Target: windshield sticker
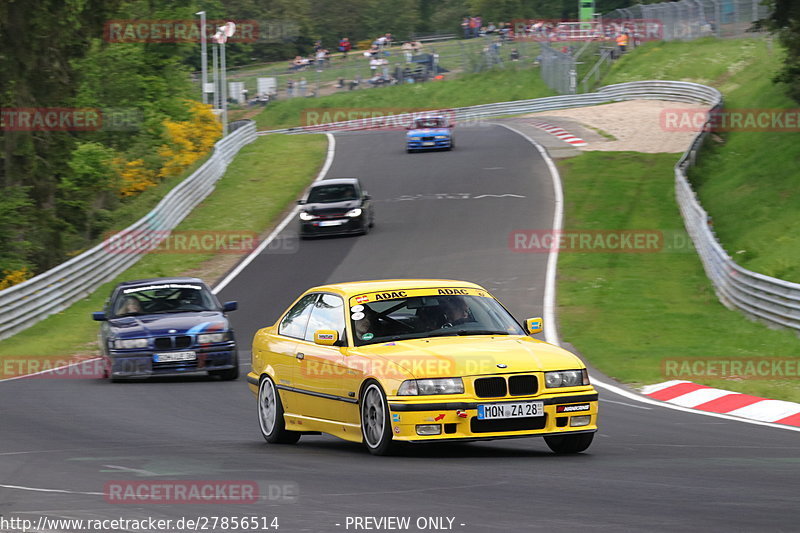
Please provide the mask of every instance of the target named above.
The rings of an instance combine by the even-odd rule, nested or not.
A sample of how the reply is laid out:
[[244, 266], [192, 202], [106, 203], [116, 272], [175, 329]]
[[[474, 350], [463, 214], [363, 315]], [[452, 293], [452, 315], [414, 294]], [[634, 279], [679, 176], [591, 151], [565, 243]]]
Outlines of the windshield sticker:
[[354, 313], [358, 312], [362, 312], [364, 310], [364, 306], [360, 304], [359, 304], [351, 307], [351, 311]]
[[368, 341], [373, 339], [374, 338], [374, 334], [372, 333], [366, 333], [361, 336], [362, 341], [363, 340], [367, 340]]
[[164, 289], [187, 289], [202, 290], [202, 287], [195, 285], [179, 284], [168, 284], [152, 285], [140, 287], [136, 287], [122, 290], [124, 294], [127, 294], [137, 292], [153, 290]]
[[351, 303], [356, 302], [360, 304], [380, 301], [385, 300], [391, 300], [411, 297], [424, 296], [457, 295], [464, 295], [492, 298], [484, 289], [470, 288], [446, 287], [440, 288], [410, 289], [403, 290], [374, 292], [361, 295], [351, 298]]
[[351, 315], [352, 320], [357, 321], [361, 320], [365, 318], [365, 314], [362, 312], [356, 312]]

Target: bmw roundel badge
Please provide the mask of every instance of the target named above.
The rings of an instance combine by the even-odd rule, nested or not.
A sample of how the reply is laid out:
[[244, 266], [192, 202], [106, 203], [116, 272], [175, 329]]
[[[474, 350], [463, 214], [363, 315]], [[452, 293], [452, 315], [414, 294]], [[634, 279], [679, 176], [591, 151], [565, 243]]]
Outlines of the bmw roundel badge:
[[508, 365], [504, 364], [501, 363], [496, 365], [497, 367], [503, 369], [507, 368], [507, 366]]

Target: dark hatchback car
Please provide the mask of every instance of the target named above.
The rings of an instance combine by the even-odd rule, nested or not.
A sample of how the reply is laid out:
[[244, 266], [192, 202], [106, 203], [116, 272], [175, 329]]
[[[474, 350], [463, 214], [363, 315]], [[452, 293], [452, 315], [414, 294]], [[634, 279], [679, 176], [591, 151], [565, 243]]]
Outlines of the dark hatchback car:
[[301, 238], [330, 235], [366, 234], [374, 224], [374, 214], [370, 197], [363, 189], [357, 178], [333, 178], [314, 183], [304, 198], [297, 202], [302, 206], [299, 216], [300, 222], [300, 234]]
[[237, 309], [237, 302], [227, 302], [222, 305], [202, 280], [188, 277], [170, 278], [156, 278], [122, 282], [112, 292], [104, 311], [93, 313], [93, 319], [102, 322], [98, 338], [99, 346], [106, 363], [106, 375], [114, 381], [132, 378], [205, 372], [227, 381], [238, 378], [239, 368], [234, 332], [225, 313]]

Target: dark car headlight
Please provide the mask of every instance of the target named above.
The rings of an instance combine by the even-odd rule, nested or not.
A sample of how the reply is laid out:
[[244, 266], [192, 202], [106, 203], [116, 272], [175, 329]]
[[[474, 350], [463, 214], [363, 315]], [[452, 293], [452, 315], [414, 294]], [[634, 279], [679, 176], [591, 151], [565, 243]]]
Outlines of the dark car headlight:
[[346, 214], [345, 212], [345, 216], [353, 218], [361, 216], [362, 212], [361, 208], [350, 209]]
[[299, 215], [300, 219], [304, 221], [308, 221], [316, 219], [318, 217], [305, 211], [301, 211]]

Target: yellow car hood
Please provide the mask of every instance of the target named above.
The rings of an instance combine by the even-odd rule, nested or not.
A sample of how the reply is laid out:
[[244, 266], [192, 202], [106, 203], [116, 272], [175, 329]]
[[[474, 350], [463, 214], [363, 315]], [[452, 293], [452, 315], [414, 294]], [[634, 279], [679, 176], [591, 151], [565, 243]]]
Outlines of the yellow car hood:
[[525, 336], [461, 336], [406, 340], [362, 346], [354, 349], [355, 353], [367, 358], [380, 358], [401, 367], [417, 379], [424, 378], [464, 376], [555, 370], [580, 369], [585, 366], [578, 357], [563, 349]]

